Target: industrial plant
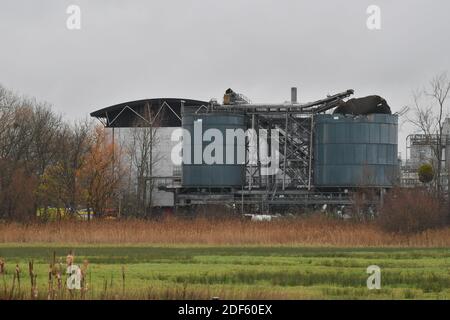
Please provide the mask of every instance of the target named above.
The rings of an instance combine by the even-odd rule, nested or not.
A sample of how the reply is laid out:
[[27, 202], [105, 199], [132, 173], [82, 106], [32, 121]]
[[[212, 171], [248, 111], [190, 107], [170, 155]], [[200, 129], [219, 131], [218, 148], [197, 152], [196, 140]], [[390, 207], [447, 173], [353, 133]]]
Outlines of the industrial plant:
[[[297, 98], [297, 88], [291, 88], [291, 99], [287, 102], [274, 104], [262, 103], [253, 103], [246, 97], [229, 89], [225, 92], [222, 104], [215, 99], [206, 101], [172, 98], [159, 98], [128, 102], [101, 109], [90, 114], [100, 120], [104, 126], [111, 129], [113, 138], [117, 141], [126, 141], [132, 131], [152, 127], [159, 138], [151, 154], [158, 154], [159, 160], [146, 180], [156, 185], [152, 192], [152, 206], [186, 212], [207, 205], [224, 205], [238, 212], [280, 213], [304, 210], [330, 209], [339, 210], [353, 205], [355, 194], [362, 195], [365, 209], [374, 210], [382, 201], [385, 193], [400, 182], [400, 165], [398, 157], [398, 115], [392, 113], [386, 101], [378, 95], [349, 100], [354, 91], [349, 90], [309, 103], [298, 103]], [[209, 137], [195, 137], [199, 125], [203, 133], [211, 129], [213, 133], [232, 139], [219, 139], [213, 134]], [[202, 153], [210, 151], [215, 161], [197, 157], [196, 152]], [[173, 160], [177, 145], [182, 159], [181, 163]], [[235, 132], [246, 132], [243, 140]], [[210, 143], [215, 143], [215, 148], [211, 148]]]

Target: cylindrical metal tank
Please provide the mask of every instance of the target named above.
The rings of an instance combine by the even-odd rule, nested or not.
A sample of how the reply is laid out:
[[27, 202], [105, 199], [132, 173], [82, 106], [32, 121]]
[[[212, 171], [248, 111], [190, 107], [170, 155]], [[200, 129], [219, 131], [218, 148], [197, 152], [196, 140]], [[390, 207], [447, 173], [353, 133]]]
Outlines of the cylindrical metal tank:
[[[210, 188], [241, 187], [245, 181], [245, 140], [246, 120], [244, 114], [226, 113], [213, 113], [211, 114], [186, 114], [182, 116], [183, 140], [183, 150], [182, 183], [183, 187], [202, 188]], [[211, 162], [204, 158], [204, 155], [212, 154], [217, 161]], [[222, 150], [215, 150], [211, 152], [211, 143], [216, 142], [216, 146]], [[237, 135], [241, 135], [239, 139], [235, 136], [231, 137], [233, 132]], [[216, 139], [218, 134], [222, 137], [222, 141]], [[244, 133], [244, 139], [242, 139], [242, 133]]]
[[398, 176], [398, 116], [389, 114], [372, 114], [361, 116], [347, 116], [339, 114], [322, 114], [314, 116], [314, 186], [319, 187], [391, 187], [396, 183]]

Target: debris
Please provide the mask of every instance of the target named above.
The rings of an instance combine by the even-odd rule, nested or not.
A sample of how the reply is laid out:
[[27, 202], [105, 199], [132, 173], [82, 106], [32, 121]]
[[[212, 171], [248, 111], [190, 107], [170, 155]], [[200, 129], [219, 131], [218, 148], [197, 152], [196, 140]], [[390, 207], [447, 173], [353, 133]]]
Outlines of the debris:
[[336, 114], [366, 115], [369, 114], [391, 114], [391, 110], [385, 99], [377, 95], [373, 95], [365, 97], [349, 99], [347, 102], [341, 101], [336, 108], [333, 113]]

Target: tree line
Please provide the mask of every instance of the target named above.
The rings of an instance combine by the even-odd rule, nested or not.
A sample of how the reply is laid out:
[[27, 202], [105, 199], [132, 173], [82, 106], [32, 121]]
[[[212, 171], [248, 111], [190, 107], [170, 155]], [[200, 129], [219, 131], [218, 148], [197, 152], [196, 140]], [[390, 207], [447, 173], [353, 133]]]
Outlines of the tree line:
[[59, 218], [76, 215], [82, 209], [90, 217], [93, 212], [99, 216], [107, 214], [109, 208], [117, 208], [117, 196], [122, 188], [126, 171], [119, 161], [113, 161], [121, 156], [122, 149], [114, 145], [109, 132], [101, 126], [97, 126], [89, 119], [72, 123], [65, 120], [46, 103], [20, 96], [0, 85], [0, 219], [26, 221], [37, 217], [50, 218], [50, 211]]

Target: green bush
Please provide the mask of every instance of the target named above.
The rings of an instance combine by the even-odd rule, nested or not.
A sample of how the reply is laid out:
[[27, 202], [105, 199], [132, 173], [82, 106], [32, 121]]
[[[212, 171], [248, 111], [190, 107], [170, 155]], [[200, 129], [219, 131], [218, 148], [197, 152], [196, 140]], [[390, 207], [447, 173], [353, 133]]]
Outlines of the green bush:
[[433, 167], [429, 164], [424, 164], [420, 166], [418, 170], [419, 180], [423, 183], [427, 183], [431, 182], [434, 178], [434, 172]]

